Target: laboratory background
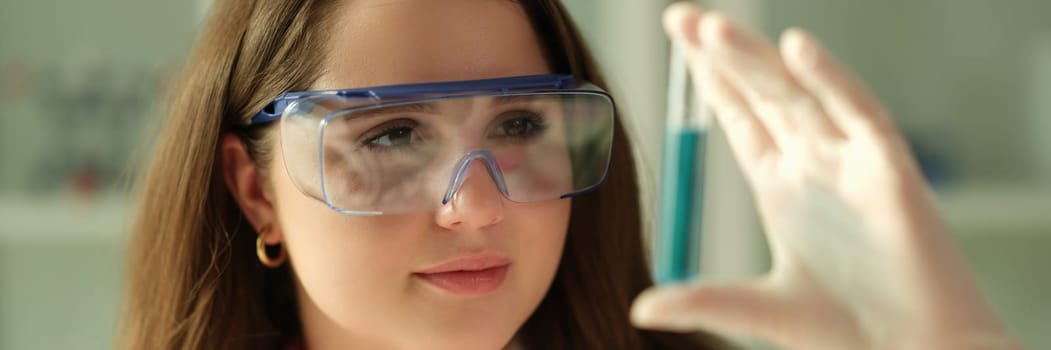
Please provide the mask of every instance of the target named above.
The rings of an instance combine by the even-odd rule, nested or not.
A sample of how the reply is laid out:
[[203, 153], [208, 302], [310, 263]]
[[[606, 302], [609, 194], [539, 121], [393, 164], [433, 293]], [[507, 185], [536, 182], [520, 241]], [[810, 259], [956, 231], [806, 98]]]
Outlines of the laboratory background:
[[[209, 0], [42, 0], [28, 1], [0, 0], [0, 349], [108, 349], [112, 343], [120, 309], [128, 224], [133, 210], [127, 183], [136, 170], [132, 159], [144, 157], [149, 145], [143, 138], [161, 108], [162, 98], [190, 49], [208, 8]], [[771, 37], [791, 25], [808, 28], [858, 73], [893, 111], [939, 201], [942, 212], [992, 304], [1013, 332], [1031, 349], [1051, 349], [1051, 155], [1051, 0], [709, 0], [701, 3], [725, 11]], [[652, 215], [665, 111], [668, 51], [659, 20], [664, 0], [564, 0], [596, 53], [631, 130], [636, 135], [648, 213]], [[702, 275], [713, 278], [740, 278], [762, 274], [769, 266], [765, 243], [746, 188], [719, 134], [709, 154], [708, 199], [701, 267]]]

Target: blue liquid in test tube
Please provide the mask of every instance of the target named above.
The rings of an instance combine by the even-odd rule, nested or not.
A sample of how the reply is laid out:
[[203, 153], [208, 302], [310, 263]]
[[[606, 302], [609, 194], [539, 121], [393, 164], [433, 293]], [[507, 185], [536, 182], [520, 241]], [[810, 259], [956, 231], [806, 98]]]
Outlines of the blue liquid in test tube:
[[668, 118], [665, 139], [660, 196], [659, 219], [653, 258], [654, 275], [658, 284], [680, 283], [696, 278], [699, 269], [700, 233], [703, 210], [704, 186], [704, 171], [707, 137], [707, 119], [702, 115], [692, 113], [689, 104], [689, 82], [684, 55], [673, 45], [669, 79]]

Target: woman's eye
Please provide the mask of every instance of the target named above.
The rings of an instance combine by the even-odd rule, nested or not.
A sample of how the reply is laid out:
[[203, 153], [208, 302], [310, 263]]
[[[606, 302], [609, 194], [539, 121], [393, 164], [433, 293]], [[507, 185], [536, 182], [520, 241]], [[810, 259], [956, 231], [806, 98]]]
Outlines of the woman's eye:
[[375, 137], [368, 142], [372, 145], [390, 147], [407, 145], [411, 143], [412, 129], [403, 127], [388, 131], [381, 135]]
[[547, 127], [543, 119], [533, 113], [516, 113], [504, 121], [495, 128], [492, 137], [528, 138], [539, 134], [544, 131]]
[[419, 141], [415, 125], [405, 125], [408, 123], [401, 123], [401, 125], [389, 125], [382, 127], [377, 131], [369, 134], [361, 144], [370, 149], [390, 149], [409, 146]]

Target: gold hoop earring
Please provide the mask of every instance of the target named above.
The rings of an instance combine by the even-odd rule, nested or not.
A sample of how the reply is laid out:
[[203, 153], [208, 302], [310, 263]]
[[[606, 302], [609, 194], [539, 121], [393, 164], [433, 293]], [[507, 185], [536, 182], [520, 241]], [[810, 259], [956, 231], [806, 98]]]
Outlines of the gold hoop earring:
[[271, 225], [267, 225], [260, 229], [256, 242], [256, 252], [258, 258], [263, 265], [269, 268], [276, 268], [281, 266], [287, 258], [287, 251], [285, 246], [283, 243], [279, 243], [280, 250], [277, 257], [271, 258], [267, 253], [266, 248], [267, 246], [263, 237], [271, 230]]

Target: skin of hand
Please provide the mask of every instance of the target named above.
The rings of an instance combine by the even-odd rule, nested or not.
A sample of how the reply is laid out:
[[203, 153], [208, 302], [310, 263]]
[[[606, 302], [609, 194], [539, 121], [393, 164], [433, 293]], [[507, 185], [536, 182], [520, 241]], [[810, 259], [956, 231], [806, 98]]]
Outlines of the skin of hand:
[[706, 330], [734, 336], [756, 337], [788, 349], [1022, 349], [1001, 323], [984, 299], [943, 222], [907, 146], [882, 104], [810, 35], [799, 29], [786, 30], [777, 46], [731, 22], [726, 16], [681, 2], [666, 9], [664, 20], [667, 35], [687, 52], [690, 69], [707, 108], [713, 110], [752, 189], [771, 250], [773, 264], [770, 273], [756, 280], [736, 283], [704, 283], [657, 287], [643, 292], [633, 304], [632, 319], [638, 327], [674, 331]]

